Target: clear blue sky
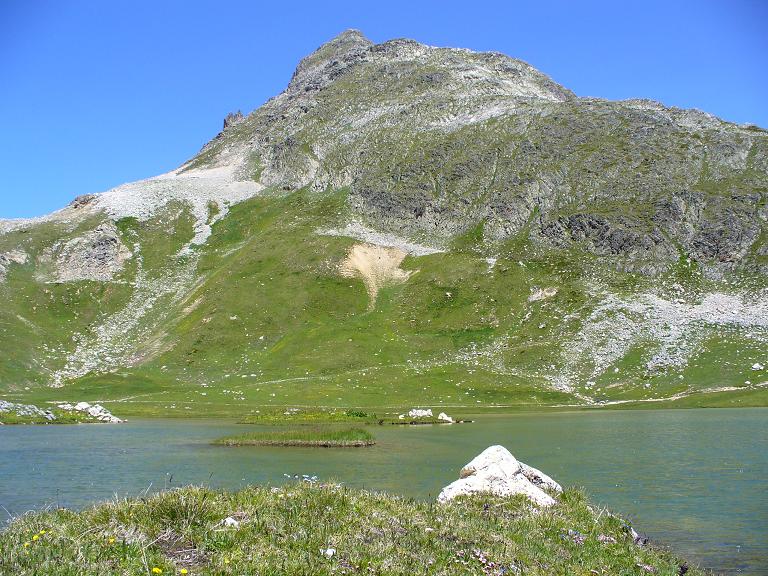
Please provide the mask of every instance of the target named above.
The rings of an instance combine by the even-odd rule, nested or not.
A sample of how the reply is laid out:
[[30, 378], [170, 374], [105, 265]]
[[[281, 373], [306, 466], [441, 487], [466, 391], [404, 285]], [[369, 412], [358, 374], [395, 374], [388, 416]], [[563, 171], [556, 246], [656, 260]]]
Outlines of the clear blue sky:
[[768, 0], [627, 1], [546, 0], [483, 2], [418, 1], [290, 2], [163, 0], [0, 0], [0, 217], [38, 216], [63, 206], [78, 194], [102, 191], [119, 184], [168, 171], [185, 161], [220, 130], [224, 114], [235, 109], [250, 111], [284, 88], [299, 58], [348, 27], [360, 28], [374, 42], [408, 36], [428, 44], [500, 51], [527, 61], [579, 95], [617, 99], [645, 96], [673, 106], [699, 108], [738, 123], [751, 122], [768, 128]]

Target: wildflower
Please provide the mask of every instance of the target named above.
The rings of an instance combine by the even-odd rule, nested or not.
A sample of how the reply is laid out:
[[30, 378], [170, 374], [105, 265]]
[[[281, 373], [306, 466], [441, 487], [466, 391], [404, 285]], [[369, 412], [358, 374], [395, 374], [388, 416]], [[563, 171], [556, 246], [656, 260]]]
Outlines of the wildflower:
[[24, 544], [24, 548], [28, 548], [30, 546], [30, 542], [25, 542]]
[[182, 575], [186, 575], [188, 574], [188, 570], [185, 568], [181, 568], [180, 570], [180, 574]]
[[227, 558], [224, 559], [224, 564], [229, 564], [230, 562], [231, 561]]
[[616, 543], [616, 539], [614, 537], [607, 535], [603, 534], [599, 534], [597, 538], [599, 542], [606, 543]]
[[35, 541], [39, 540], [40, 537], [39, 534], [35, 534], [32, 538], [33, 541]]
[[108, 540], [109, 545], [110, 544], [114, 544], [115, 540], [115, 538], [114, 537], [110, 537]]
[[162, 574], [163, 570], [158, 567], [153, 567], [151, 571], [154, 574]]
[[39, 533], [41, 535], [43, 535], [47, 533], [48, 532], [44, 529], [41, 529]]

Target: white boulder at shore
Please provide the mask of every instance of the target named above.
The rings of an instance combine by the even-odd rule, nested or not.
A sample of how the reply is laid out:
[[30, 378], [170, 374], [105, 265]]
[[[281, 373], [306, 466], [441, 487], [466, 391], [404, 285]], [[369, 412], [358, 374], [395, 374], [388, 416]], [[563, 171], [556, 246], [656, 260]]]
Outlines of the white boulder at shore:
[[547, 475], [536, 469], [520, 462], [504, 446], [496, 445], [488, 448], [461, 469], [459, 479], [442, 489], [438, 497], [438, 502], [446, 502], [460, 496], [478, 493], [488, 493], [499, 496], [509, 496], [523, 493], [535, 504], [546, 507], [555, 504], [555, 499], [544, 491], [544, 488], [557, 492], [562, 492], [561, 486]]
[[98, 404], [91, 405], [89, 402], [80, 402], [74, 405], [67, 403], [58, 404], [58, 408], [62, 410], [83, 412], [95, 419], [103, 422], [114, 423], [120, 423], [123, 421], [111, 413], [105, 408]]

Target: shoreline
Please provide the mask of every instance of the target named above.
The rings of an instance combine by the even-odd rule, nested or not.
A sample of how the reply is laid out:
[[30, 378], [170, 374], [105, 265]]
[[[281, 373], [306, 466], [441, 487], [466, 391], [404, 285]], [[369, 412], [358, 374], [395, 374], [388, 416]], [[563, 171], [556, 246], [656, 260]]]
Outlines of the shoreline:
[[[768, 409], [768, 405], [691, 406], [661, 405], [653, 403], [646, 403], [642, 405], [632, 404], [615, 404], [608, 406], [543, 406], [531, 407], [495, 406], [480, 408], [468, 405], [441, 406], [440, 409], [466, 408], [466, 413], [472, 417], [483, 416], [507, 416], [540, 414], [545, 415], [608, 412], [676, 411], [750, 409]], [[168, 420], [187, 421], [191, 420], [208, 421], [224, 420], [247, 425], [276, 425], [295, 424], [299, 425], [321, 423], [316, 421], [294, 422], [287, 420], [268, 422], [241, 422], [251, 413], [213, 413], [209, 410], [204, 413], [194, 412], [157, 414], [153, 413], [137, 413], [130, 411], [126, 415], [119, 413], [123, 423], [139, 420]], [[70, 425], [89, 424], [109, 424], [111, 423], [92, 420], [74, 421], [25, 421], [3, 422], [0, 412], [0, 426]], [[451, 424], [447, 422], [420, 422], [413, 425], [425, 425], [429, 424], [442, 425]], [[453, 423], [472, 423], [472, 419], [463, 419]], [[385, 422], [381, 425], [402, 425], [398, 422]], [[375, 423], [359, 423], [363, 425], [379, 425]], [[306, 408], [326, 408], [317, 406], [309, 406]], [[257, 408], [275, 408], [268, 405]], [[368, 407], [367, 409], [382, 409], [379, 407]], [[105, 404], [110, 404], [110, 401], [100, 401]], [[389, 410], [398, 407], [383, 407]], [[339, 411], [347, 408], [339, 406]]]

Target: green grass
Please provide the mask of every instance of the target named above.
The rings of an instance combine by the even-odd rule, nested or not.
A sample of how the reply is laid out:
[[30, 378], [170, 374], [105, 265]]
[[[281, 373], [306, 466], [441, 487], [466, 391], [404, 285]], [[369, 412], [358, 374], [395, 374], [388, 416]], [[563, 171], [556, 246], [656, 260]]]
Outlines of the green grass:
[[102, 423], [86, 414], [67, 411], [52, 410], [57, 419], [49, 420], [42, 416], [22, 416], [15, 413], [5, 412], [0, 412], [0, 424], [6, 425], [21, 424], [49, 424], [53, 425], [62, 424], [91, 423]]
[[285, 446], [308, 447], [361, 447], [373, 445], [375, 441], [371, 433], [361, 428], [307, 427], [285, 429], [268, 431], [255, 431], [227, 436], [214, 441], [213, 444], [228, 446]]
[[377, 422], [378, 418], [375, 413], [370, 413], [360, 410], [326, 410], [288, 408], [277, 410], [266, 410], [257, 414], [250, 414], [238, 422], [242, 424], [265, 424], [282, 425], [287, 424], [291, 425], [327, 423], [349, 423], [372, 424]]
[[[580, 490], [566, 489], [555, 506], [534, 514], [525, 497], [501, 498], [478, 495], [443, 505], [328, 485], [297, 483], [278, 488], [250, 487], [238, 492], [218, 492], [206, 488], [188, 487], [140, 499], [116, 500], [77, 512], [63, 509], [29, 514], [15, 519], [0, 535], [0, 573], [27, 576], [44, 574], [55, 576], [126, 575], [181, 574], [184, 569], [189, 575], [286, 574], [470, 575], [523, 574], [532, 576], [609, 574], [633, 575], [653, 572], [659, 576], [677, 575], [683, 562], [664, 550], [634, 545], [625, 522], [606, 511], [593, 508]], [[224, 527], [221, 523], [228, 516], [240, 521], [237, 527]], [[688, 576], [705, 574], [692, 566]], [[333, 556], [322, 553], [334, 548]]]
[[[445, 422], [436, 418], [422, 418], [414, 419], [410, 418], [400, 419], [398, 414], [383, 413], [380, 415], [374, 412], [366, 412], [360, 409], [334, 410], [325, 410], [289, 408], [278, 410], [266, 410], [257, 414], [250, 414], [238, 422], [244, 424], [298, 425], [325, 423], [353, 423], [373, 425], [398, 424], [445, 424]], [[454, 416], [455, 422], [464, 422], [467, 421]], [[407, 415], [408, 408], [399, 412]]]
[[14, 412], [4, 412], [0, 411], [0, 424], [4, 425], [27, 424], [49, 424], [53, 425], [62, 424], [95, 423], [103, 423], [92, 417], [86, 413], [53, 408], [49, 411], [55, 416], [55, 420], [49, 420], [41, 415], [20, 415]]
[[[136, 263], [134, 258], [116, 283], [79, 282], [55, 285], [37, 282], [32, 264], [12, 267], [0, 293], [7, 303], [0, 312], [0, 345], [9, 361], [0, 363], [0, 395], [10, 401], [43, 405], [51, 401], [98, 402], [119, 417], [219, 417], [268, 422], [262, 415], [293, 406], [314, 412], [342, 413], [353, 408], [385, 420], [418, 405], [453, 415], [503, 409], [528, 411], [583, 403], [574, 394], [553, 389], [547, 376], [562, 368], [562, 358], [596, 304], [589, 287], [597, 281], [623, 297], [672, 281], [688, 282], [674, 271], [668, 278], [652, 279], [608, 269], [577, 250], [544, 252], [520, 236], [498, 246], [498, 260], [492, 270], [478, 250], [482, 231], [479, 226], [457, 241], [456, 251], [404, 259], [402, 267], [415, 273], [403, 284], [384, 287], [373, 310], [368, 310], [368, 296], [361, 280], [340, 277], [336, 267], [356, 240], [315, 234], [318, 228], [336, 227], [347, 212], [346, 190], [320, 195], [301, 190], [283, 196], [263, 195], [231, 207], [228, 216], [214, 224], [212, 237], [198, 251], [197, 280], [177, 302], [170, 295], [158, 301], [140, 322], [128, 347], [131, 366], [87, 374], [54, 389], [49, 387], [52, 372], [63, 367], [66, 354], [75, 349], [73, 334], [90, 334], [106, 317], [128, 306]], [[596, 377], [590, 375], [587, 361], [571, 367], [577, 388], [589, 379], [599, 382], [601, 400], [636, 400], [669, 396], [687, 387], [698, 389], [764, 381], [749, 368], [765, 343], [746, 332], [714, 332], [704, 339], [699, 354], [685, 367], [647, 376], [643, 370], [650, 348], [635, 347]], [[129, 218], [118, 223], [128, 245], [141, 245], [147, 282], [158, 281], [181, 265], [174, 254], [191, 235], [189, 214], [182, 211], [172, 224], [169, 212], [143, 223]], [[32, 261], [60, 231], [42, 228], [23, 237]], [[558, 287], [557, 295], [545, 301], [527, 302], [532, 288]], [[371, 422], [323, 415], [307, 421]], [[691, 289], [705, 291], [713, 286], [698, 276]], [[765, 406], [765, 394], [755, 393], [748, 402]], [[0, 238], [9, 248], [19, 238]]]

